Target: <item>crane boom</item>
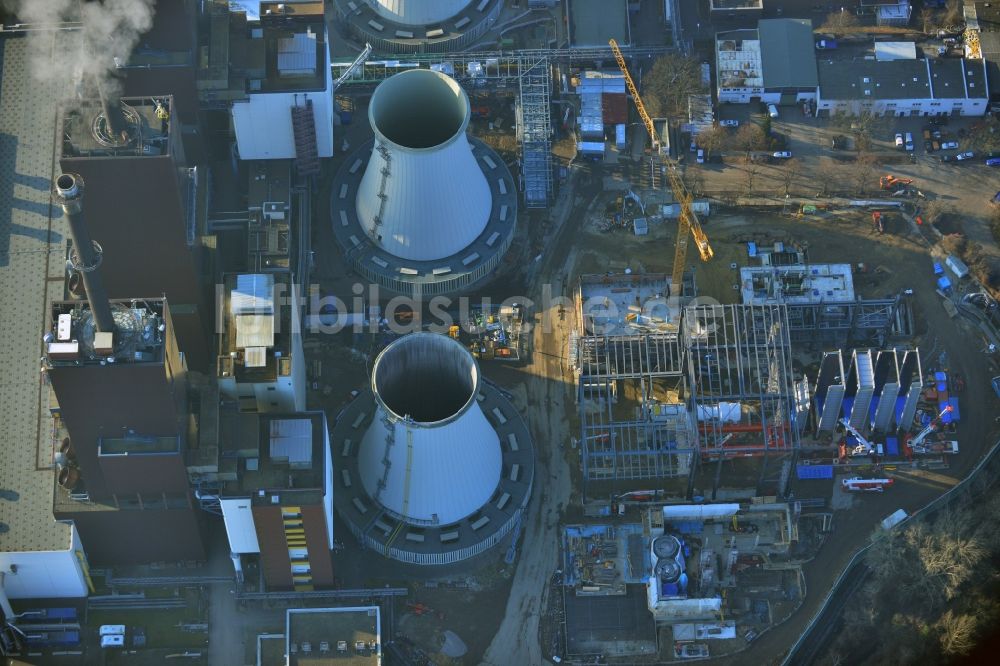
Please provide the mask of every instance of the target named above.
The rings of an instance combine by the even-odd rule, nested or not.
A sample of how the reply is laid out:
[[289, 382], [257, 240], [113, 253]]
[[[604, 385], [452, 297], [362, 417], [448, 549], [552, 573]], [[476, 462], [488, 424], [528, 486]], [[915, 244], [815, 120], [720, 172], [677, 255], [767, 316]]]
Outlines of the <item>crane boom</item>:
[[[680, 206], [679, 227], [675, 247], [675, 253], [672, 276], [671, 289], [675, 294], [680, 295], [687, 254], [689, 234], [694, 237], [701, 259], [706, 262], [714, 256], [714, 252], [710, 245], [709, 241], [692, 209], [692, 197], [680, 176], [678, 165], [667, 155], [662, 155], [668, 182], [675, 198]], [[652, 120], [645, 108], [616, 40], [610, 38], [609, 43], [617, 63], [624, 77], [627, 89], [631, 95], [637, 110], [650, 138], [653, 150], [659, 152], [660, 142]]]
[[909, 446], [914, 449], [917, 449], [928, 436], [937, 429], [937, 427], [946, 414], [952, 411], [952, 407], [948, 405], [939, 413], [937, 417], [931, 420], [926, 427], [922, 430], [908, 442]]

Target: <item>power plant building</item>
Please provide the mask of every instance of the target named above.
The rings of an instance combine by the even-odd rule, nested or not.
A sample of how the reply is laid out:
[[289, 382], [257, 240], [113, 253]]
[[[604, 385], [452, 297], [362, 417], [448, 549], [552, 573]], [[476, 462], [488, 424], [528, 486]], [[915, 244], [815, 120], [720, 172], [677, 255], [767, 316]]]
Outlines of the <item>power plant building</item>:
[[317, 158], [333, 156], [334, 101], [329, 48], [322, 2], [261, 2], [259, 16], [253, 17], [242, 11], [229, 12], [228, 7], [218, 7], [213, 19], [210, 60], [214, 74], [202, 77], [203, 94], [231, 102], [231, 110], [240, 158], [245, 160], [298, 158], [304, 167], [318, 168]]
[[299, 307], [297, 301], [297, 289], [288, 272], [231, 275], [226, 277], [219, 295], [219, 353], [217, 359], [217, 382], [223, 397], [237, 402], [240, 411], [259, 412], [297, 412], [305, 409], [305, 365]]
[[[61, 119], [62, 139], [59, 164], [64, 172], [81, 175], [86, 185], [87, 224], [92, 237], [104, 250], [101, 274], [110, 298], [152, 297], [165, 295], [170, 301], [178, 342], [191, 368], [206, 368], [209, 361], [207, 291], [201, 280], [202, 253], [200, 247], [198, 191], [202, 177], [196, 167], [187, 168], [181, 136], [171, 121], [172, 96], [156, 97], [87, 100], [65, 104]], [[75, 284], [78, 277], [70, 276], [70, 292], [81, 295]]]
[[397, 74], [379, 84], [370, 102], [368, 116], [376, 138], [347, 158], [335, 181], [332, 196], [333, 229], [337, 240], [354, 269], [368, 280], [396, 293], [429, 295], [452, 293], [484, 281], [498, 266], [513, 238], [517, 209], [517, 190], [512, 176], [500, 157], [483, 143], [466, 135], [470, 116], [469, 98], [455, 80], [440, 72], [418, 68]]
[[286, 414], [248, 414], [224, 409], [220, 416], [221, 438], [226, 444], [215, 474], [205, 475], [206, 484], [216, 486], [216, 491], [198, 493], [202, 503], [213, 503], [222, 514], [238, 579], [242, 580], [245, 559], [257, 557], [268, 591], [288, 590], [303, 591], [333, 586], [333, 572], [330, 552], [333, 547], [333, 474], [329, 434], [325, 415], [321, 412]]
[[476, 360], [460, 343], [446, 336], [420, 332], [395, 340], [379, 354], [372, 369], [371, 392], [360, 395], [341, 415], [333, 431], [333, 454], [337, 470], [335, 504], [340, 516], [362, 544], [390, 558], [416, 564], [445, 564], [464, 560], [495, 546], [517, 523], [529, 498], [533, 477], [533, 448], [527, 428], [506, 397], [482, 379]]

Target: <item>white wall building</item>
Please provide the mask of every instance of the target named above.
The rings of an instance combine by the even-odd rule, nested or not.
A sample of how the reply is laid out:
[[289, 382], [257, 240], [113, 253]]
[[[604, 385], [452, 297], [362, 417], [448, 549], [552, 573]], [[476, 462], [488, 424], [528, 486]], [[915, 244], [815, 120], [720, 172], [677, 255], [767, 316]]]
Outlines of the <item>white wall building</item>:
[[758, 21], [758, 28], [754, 30], [744, 29], [716, 34], [717, 89], [719, 102], [748, 103], [754, 100], [776, 104], [791, 104], [815, 98], [816, 68], [814, 41], [811, 21], [803, 19], [768, 19]]
[[990, 94], [986, 63], [981, 60], [967, 60], [959, 58], [927, 58], [921, 59], [819, 61], [818, 66], [817, 113], [858, 115], [866, 110], [876, 115], [911, 116], [935, 116], [939, 115], [978, 116], [986, 113]]
[[[232, 114], [240, 158], [246, 160], [303, 158], [311, 155], [298, 155], [291, 111], [295, 107], [311, 107], [314, 128], [313, 135], [317, 157], [333, 156], [334, 99], [328, 39], [320, 3], [305, 3], [297, 7], [292, 3], [262, 3], [259, 21], [249, 21], [250, 37], [247, 41], [248, 52], [262, 52], [264, 62], [261, 77], [247, 79], [247, 100], [232, 102]], [[308, 13], [312, 5], [319, 5], [318, 13]], [[308, 133], [304, 128], [300, 143]]]
[[65, 548], [52, 550], [22, 551], [0, 551], [0, 608], [9, 616], [13, 614], [8, 601], [14, 599], [75, 598], [88, 596], [88, 566], [78, 532], [71, 523], [65, 523], [69, 539]]

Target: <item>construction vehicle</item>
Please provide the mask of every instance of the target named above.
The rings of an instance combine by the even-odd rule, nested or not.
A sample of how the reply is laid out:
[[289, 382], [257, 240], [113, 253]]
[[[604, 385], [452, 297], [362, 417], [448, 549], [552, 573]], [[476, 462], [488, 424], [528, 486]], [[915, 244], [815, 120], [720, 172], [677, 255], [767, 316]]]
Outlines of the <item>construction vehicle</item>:
[[[662, 154], [666, 175], [672, 192], [680, 207], [680, 211], [671, 284], [672, 295], [681, 296], [683, 276], [687, 258], [687, 248], [689, 235], [694, 237], [701, 259], [707, 262], [714, 256], [714, 252], [691, 206], [692, 196], [683, 182], [678, 165], [666, 154]], [[609, 44], [625, 80], [626, 85], [649, 136], [654, 154], [659, 153], [660, 141], [653, 122], [646, 110], [616, 40], [610, 39]]]
[[849, 453], [850, 456], [863, 456], [872, 454], [874, 452], [881, 455], [883, 446], [872, 443], [850, 424], [846, 418], [841, 418], [840, 423], [849, 433], [854, 436], [858, 443]]
[[887, 175], [881, 176], [879, 180], [881, 190], [896, 190], [900, 188], [903, 188], [913, 183], [913, 179], [903, 178], [898, 178], [888, 173]]
[[937, 416], [929, 422], [927, 426], [914, 436], [906, 441], [907, 452], [917, 455], [936, 454], [958, 454], [958, 442], [953, 440], [938, 440], [927, 442], [927, 438], [933, 433], [937, 432], [943, 421], [944, 416], [952, 411], [952, 406], [947, 404]]
[[856, 492], [884, 492], [885, 489], [893, 485], [895, 479], [887, 478], [874, 478], [868, 479], [860, 477], [853, 477], [842, 480], [842, 487], [845, 491]]

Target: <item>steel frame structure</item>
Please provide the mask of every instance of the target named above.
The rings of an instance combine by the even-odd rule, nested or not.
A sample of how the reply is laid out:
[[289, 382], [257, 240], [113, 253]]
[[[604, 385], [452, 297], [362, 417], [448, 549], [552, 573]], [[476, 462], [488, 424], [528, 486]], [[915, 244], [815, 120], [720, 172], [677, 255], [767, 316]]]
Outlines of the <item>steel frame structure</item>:
[[[778, 488], [785, 488], [800, 445], [800, 429], [796, 412], [796, 394], [793, 379], [790, 330], [787, 307], [782, 304], [760, 305], [700, 305], [686, 307], [682, 326], [687, 356], [691, 407], [698, 417], [699, 453], [695, 461], [717, 460], [713, 485], [713, 498], [718, 487], [723, 461], [740, 457], [763, 457], [758, 480], [758, 488], [775, 475], [768, 465], [776, 457], [784, 457], [775, 482]], [[690, 483], [692, 488], [698, 465], [692, 465]]]
[[791, 341], [820, 344], [826, 346], [842, 348], [856, 344], [878, 348], [885, 347], [900, 309], [901, 299], [896, 296], [888, 299], [875, 299], [840, 302], [822, 302], [803, 304], [787, 304], [789, 330]]

